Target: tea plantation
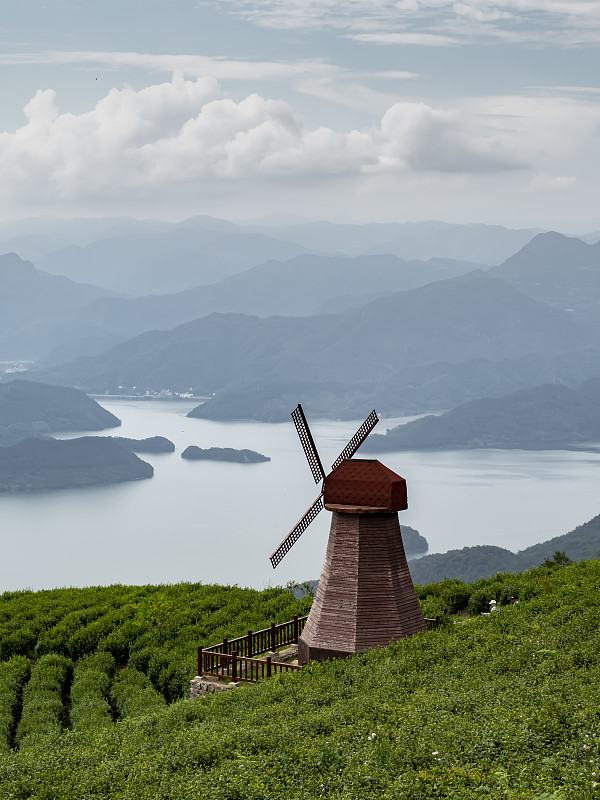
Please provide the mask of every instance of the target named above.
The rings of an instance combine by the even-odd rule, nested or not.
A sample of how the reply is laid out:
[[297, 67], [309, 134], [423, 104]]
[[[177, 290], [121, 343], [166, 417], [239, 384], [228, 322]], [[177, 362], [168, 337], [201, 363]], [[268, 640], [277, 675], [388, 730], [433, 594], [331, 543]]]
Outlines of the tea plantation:
[[[423, 800], [431, 798], [542, 800], [600, 798], [600, 561], [564, 566], [557, 562], [520, 575], [500, 575], [471, 584], [449, 581], [416, 588], [426, 616], [442, 615], [441, 629], [350, 659], [310, 665], [303, 670], [194, 702], [184, 699], [194, 668], [195, 648], [307, 612], [311, 599], [297, 600], [283, 588], [259, 592], [231, 587], [193, 585], [95, 588], [0, 594], [0, 799], [5, 800], [86, 800], [105, 799], [310, 800]], [[497, 612], [481, 616], [493, 596], [500, 606]]]

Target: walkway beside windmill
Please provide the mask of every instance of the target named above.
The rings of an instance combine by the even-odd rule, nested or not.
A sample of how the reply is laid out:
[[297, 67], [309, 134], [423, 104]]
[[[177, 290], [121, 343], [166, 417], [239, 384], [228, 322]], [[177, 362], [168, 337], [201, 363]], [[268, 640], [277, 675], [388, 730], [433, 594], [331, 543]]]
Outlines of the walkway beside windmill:
[[[198, 648], [198, 675], [191, 680], [190, 699], [195, 699], [213, 692], [226, 691], [237, 687], [242, 683], [258, 683], [275, 675], [301, 669], [303, 665], [298, 665], [298, 641], [308, 617], [304, 616], [279, 624], [271, 623], [270, 627], [256, 632], [248, 631], [247, 635], [231, 640], [227, 639], [209, 648]], [[429, 631], [439, 628], [441, 621], [437, 618], [424, 618]], [[265, 659], [256, 657], [266, 654]]]

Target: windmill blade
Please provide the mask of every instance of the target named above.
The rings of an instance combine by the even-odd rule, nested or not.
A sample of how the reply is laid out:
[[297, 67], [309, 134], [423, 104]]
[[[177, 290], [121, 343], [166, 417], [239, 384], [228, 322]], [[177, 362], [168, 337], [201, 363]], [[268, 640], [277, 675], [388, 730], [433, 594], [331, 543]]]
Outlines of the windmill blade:
[[301, 405], [299, 403], [291, 415], [293, 420], [316, 484], [325, 479], [325, 473], [317, 451]]
[[338, 467], [341, 462], [352, 457], [367, 437], [371, 431], [379, 421], [376, 411], [373, 410], [359, 428], [335, 461], [332, 466], [332, 471]]
[[305, 513], [299, 521], [270, 557], [273, 568], [275, 568], [318, 514], [323, 508], [322, 493]]

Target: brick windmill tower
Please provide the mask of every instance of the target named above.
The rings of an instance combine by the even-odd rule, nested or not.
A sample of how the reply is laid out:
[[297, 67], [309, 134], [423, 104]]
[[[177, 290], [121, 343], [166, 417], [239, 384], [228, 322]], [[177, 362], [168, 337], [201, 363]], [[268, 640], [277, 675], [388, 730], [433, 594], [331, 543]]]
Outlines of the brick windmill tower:
[[333, 464], [331, 473], [326, 476], [301, 406], [297, 405], [292, 416], [316, 483], [322, 482], [322, 490], [319, 496], [270, 557], [274, 569], [323, 508], [333, 513], [326, 554], [315, 598], [299, 644], [299, 663], [356, 654], [426, 630], [426, 625], [414, 590], [405, 555], [397, 512], [408, 507], [405, 480], [376, 460], [351, 459], [378, 421], [375, 411], [370, 414]]

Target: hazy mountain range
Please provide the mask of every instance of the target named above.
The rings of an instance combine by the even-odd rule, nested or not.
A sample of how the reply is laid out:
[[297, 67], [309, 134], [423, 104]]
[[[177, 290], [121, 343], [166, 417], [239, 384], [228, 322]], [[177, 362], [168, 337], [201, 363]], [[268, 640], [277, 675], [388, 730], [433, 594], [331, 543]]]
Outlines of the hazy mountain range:
[[[322, 222], [268, 230], [288, 239], [266, 236], [261, 226], [245, 226], [204, 217], [178, 224], [116, 220], [107, 222], [97, 241], [85, 242], [95, 226], [72, 220], [83, 242], [72, 261], [60, 250], [39, 260], [47, 266], [124, 288], [128, 280], [137, 289], [144, 282], [210, 274], [212, 282], [179, 292], [141, 297], [109, 297], [100, 287], [66, 282], [65, 296], [56, 300], [50, 289], [36, 314], [30, 312], [31, 286], [61, 280], [11, 256], [0, 257], [0, 297], [4, 284], [12, 285], [11, 324], [0, 323], [0, 348], [5, 360], [30, 358], [52, 366], [34, 371], [35, 379], [78, 386], [94, 392], [174, 390], [213, 397], [196, 413], [215, 418], [281, 419], [288, 415], [290, 402], [301, 400], [312, 413], [355, 418], [374, 405], [386, 415], [449, 409], [471, 399], [496, 396], [544, 383], [560, 382], [572, 386], [600, 373], [600, 339], [595, 317], [595, 297], [600, 297], [600, 246], [554, 233], [532, 234], [485, 226], [450, 226], [427, 222], [406, 226], [337, 226]], [[356, 256], [298, 252], [298, 247], [332, 247], [334, 239], [350, 251], [392, 240], [395, 235], [427, 241], [435, 251], [438, 242], [462, 241], [471, 254], [484, 243], [497, 249], [520, 238], [527, 240], [520, 250], [492, 269], [444, 257], [418, 262], [389, 254]], [[202, 265], [178, 260], [184, 246], [198, 247], [219, 265], [202, 274]], [[244, 269], [255, 258], [263, 257], [270, 248], [280, 248], [280, 255]], [[20, 265], [24, 279], [16, 292]], [[221, 267], [234, 273], [219, 278]]]
[[[238, 223], [203, 215], [176, 222], [154, 219], [139, 220], [125, 217], [86, 219], [71, 219], [48, 217], [0, 221], [0, 253], [14, 251], [23, 258], [35, 261], [72, 246], [84, 248], [104, 240], [119, 240], [130, 237], [166, 235], [179, 230], [227, 234], [257, 234], [294, 245], [305, 251], [352, 256], [391, 253], [406, 259], [426, 260], [437, 257], [480, 262], [491, 265], [498, 264], [519, 250], [539, 231], [478, 224], [456, 225], [436, 221], [395, 223], [341, 224], [324, 221], [300, 221], [285, 225], [267, 224], [256, 222]], [[590, 233], [589, 239], [595, 241], [600, 235]], [[228, 258], [233, 254], [229, 246]]]
[[[259, 386], [260, 382], [277, 383], [343, 384], [342, 393], [351, 385], [387, 397], [389, 383], [396, 395], [400, 371], [408, 369], [421, 376], [429, 367], [429, 381], [440, 372], [434, 365], [443, 363], [442, 372], [461, 372], [465, 363], [481, 360], [489, 362], [520, 361], [526, 353], [552, 360], [560, 354], [572, 353], [592, 341], [592, 333], [572, 315], [527, 297], [503, 282], [476, 271], [460, 278], [437, 282], [406, 292], [397, 292], [341, 314], [299, 318], [283, 317], [262, 318], [230, 314], [212, 314], [166, 332], [151, 331], [96, 356], [82, 358], [58, 368], [38, 372], [39, 380], [75, 385], [93, 392], [115, 391], [120, 387], [142, 391], [163, 387], [207, 395], [229, 388]], [[402, 396], [396, 396], [394, 412], [405, 410]], [[489, 392], [489, 379], [481, 389], [484, 395]], [[236, 417], [245, 416], [245, 408], [239, 408]], [[495, 368], [490, 367], [492, 383], [495, 379]], [[567, 359], [572, 369], [573, 355]], [[479, 366], [474, 375], [482, 375]]]
[[[6, 335], [5, 344], [18, 357], [31, 357], [58, 363], [79, 354], [92, 354], [147, 330], [156, 329], [165, 330], [214, 312], [231, 312], [267, 316], [275, 315], [290, 316], [316, 314], [330, 301], [340, 310], [367, 302], [375, 296], [421, 285], [442, 278], [466, 273], [476, 266], [469, 262], [435, 259], [429, 262], [406, 262], [394, 256], [375, 256], [354, 258], [317, 256], [304, 253], [286, 262], [270, 261], [210, 285], [201, 286], [174, 294], [130, 298], [118, 297], [102, 297], [94, 302], [54, 314], [51, 308], [31, 322], [28, 312], [28, 287], [22, 292], [20, 328], [16, 336]], [[2, 284], [3, 259], [16, 259], [15, 255], [0, 257], [0, 289]]]

